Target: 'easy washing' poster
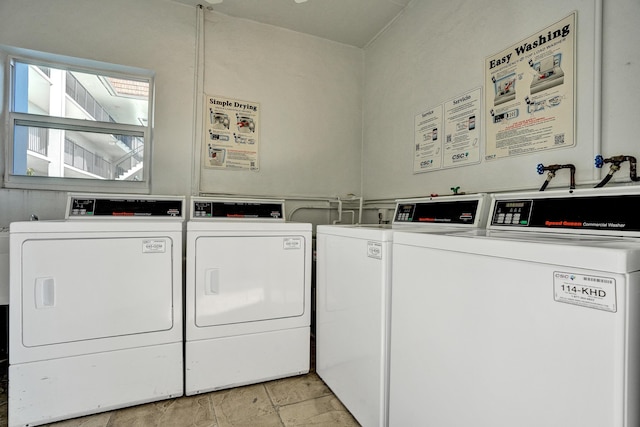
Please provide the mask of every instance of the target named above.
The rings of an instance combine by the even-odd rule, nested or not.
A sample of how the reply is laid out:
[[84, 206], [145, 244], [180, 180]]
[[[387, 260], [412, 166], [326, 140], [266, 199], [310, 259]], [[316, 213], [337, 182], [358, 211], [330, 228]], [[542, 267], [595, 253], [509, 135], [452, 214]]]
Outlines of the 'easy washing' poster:
[[491, 160], [546, 150], [575, 146], [575, 74], [576, 12], [520, 42], [485, 59], [485, 125], [486, 137], [485, 160]]

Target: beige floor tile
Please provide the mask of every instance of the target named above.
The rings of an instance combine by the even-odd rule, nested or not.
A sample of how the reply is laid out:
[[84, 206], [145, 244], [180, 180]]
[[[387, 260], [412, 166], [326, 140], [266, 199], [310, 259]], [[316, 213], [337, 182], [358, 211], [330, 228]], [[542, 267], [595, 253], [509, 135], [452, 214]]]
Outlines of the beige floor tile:
[[96, 414], [52, 423], [47, 426], [51, 427], [105, 427], [108, 425], [111, 416], [114, 412], [106, 412], [104, 413]]
[[307, 427], [311, 426], [316, 427], [357, 427], [360, 425], [345, 408], [337, 398], [331, 395], [318, 398], [280, 407], [279, 413], [285, 427]]
[[227, 420], [223, 420], [219, 425], [221, 427], [284, 427], [279, 417], [275, 412], [271, 414], [263, 415], [231, 422]]
[[306, 375], [277, 380], [266, 383], [264, 384], [274, 404], [278, 406], [286, 405], [320, 397], [330, 395], [331, 391], [315, 373], [311, 373]]
[[282, 425], [276, 411], [271, 402], [263, 384], [253, 385], [215, 392], [210, 394], [213, 404], [215, 413], [219, 427], [281, 427]]
[[153, 426], [157, 425], [160, 418], [164, 410], [163, 404], [148, 404], [121, 409], [118, 410], [113, 413], [109, 427], [121, 426], [128, 425], [132, 427], [140, 427]]
[[196, 395], [198, 396], [185, 397], [174, 399], [118, 410], [114, 412], [107, 427], [119, 427], [123, 426], [132, 427], [172, 426], [179, 427], [218, 427], [215, 421], [215, 417], [209, 395]]
[[166, 410], [160, 420], [159, 426], [202, 427], [217, 427], [212, 403], [209, 395], [196, 395], [198, 396], [183, 397], [174, 401], [174, 404], [166, 408]]
[[0, 426], [6, 426], [8, 423], [8, 395], [7, 397], [8, 382], [6, 373], [2, 373], [0, 376]]
[[1, 405], [0, 406], [0, 426], [6, 426], [8, 423], [8, 411], [6, 402]]

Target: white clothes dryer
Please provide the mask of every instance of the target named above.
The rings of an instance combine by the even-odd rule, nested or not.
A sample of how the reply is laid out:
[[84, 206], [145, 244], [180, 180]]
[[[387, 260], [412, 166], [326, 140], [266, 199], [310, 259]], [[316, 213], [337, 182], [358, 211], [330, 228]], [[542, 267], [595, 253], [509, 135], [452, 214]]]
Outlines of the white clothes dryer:
[[187, 395], [308, 373], [310, 368], [310, 324], [311, 224], [285, 222], [284, 200], [228, 199], [195, 197], [190, 200], [191, 214], [187, 226], [185, 381]]
[[9, 232], [8, 228], [0, 228], [0, 305], [9, 305]]
[[10, 225], [10, 353], [8, 409], [10, 427], [30, 426], [183, 395], [182, 249], [184, 197], [73, 194], [68, 197], [67, 220], [15, 222]]
[[422, 233], [441, 233], [456, 230], [475, 229], [485, 225], [489, 202], [487, 195], [479, 194], [402, 200], [397, 201], [392, 226], [366, 225], [321, 225], [317, 226], [316, 313], [316, 371], [363, 427], [382, 427], [388, 424], [388, 400], [389, 352], [391, 309], [391, 271], [393, 233], [401, 230]]
[[398, 232], [394, 237], [390, 426], [416, 425], [498, 427], [578, 426], [583, 427], [637, 427], [640, 423], [640, 220], [636, 212], [640, 203], [639, 187], [612, 188], [493, 195], [491, 218], [484, 235], [471, 236], [464, 232], [423, 238], [416, 234]]

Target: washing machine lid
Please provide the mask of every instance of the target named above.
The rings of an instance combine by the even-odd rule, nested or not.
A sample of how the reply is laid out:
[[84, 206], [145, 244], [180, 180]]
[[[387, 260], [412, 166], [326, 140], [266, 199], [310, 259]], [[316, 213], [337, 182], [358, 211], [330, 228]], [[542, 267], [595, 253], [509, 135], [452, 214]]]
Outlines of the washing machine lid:
[[491, 216], [487, 228], [493, 230], [515, 230], [524, 232], [581, 234], [640, 237], [640, 218], [637, 214], [637, 208], [640, 204], [640, 186], [569, 190], [560, 190], [544, 192], [512, 193], [493, 195], [491, 205]]
[[[458, 232], [430, 233], [394, 232], [394, 248], [398, 245], [467, 254], [480, 257], [478, 262], [500, 262], [497, 260], [511, 260], [619, 273], [624, 274], [640, 270], [640, 239], [624, 237], [571, 234], [529, 233], [502, 231], [482, 230], [474, 235]], [[451, 268], [464, 268], [464, 265], [452, 265]], [[426, 254], [424, 260], [429, 260]]]
[[420, 226], [431, 227], [445, 227], [480, 228], [485, 226], [490, 201], [487, 194], [480, 193], [468, 195], [439, 196], [411, 199], [401, 199], [396, 201], [396, 205], [393, 223], [393, 228], [403, 228]]
[[122, 194], [98, 194], [68, 193], [65, 219], [166, 219], [185, 220], [184, 210], [185, 198], [181, 196], [130, 195]]
[[393, 231], [390, 224], [369, 224], [347, 225], [334, 224], [330, 225], [318, 225], [316, 230], [318, 235], [331, 235], [336, 236], [379, 241], [392, 241]]
[[227, 221], [250, 221], [285, 222], [285, 204], [284, 200], [267, 199], [251, 199], [202, 197], [191, 197], [190, 202], [191, 210], [189, 220]]

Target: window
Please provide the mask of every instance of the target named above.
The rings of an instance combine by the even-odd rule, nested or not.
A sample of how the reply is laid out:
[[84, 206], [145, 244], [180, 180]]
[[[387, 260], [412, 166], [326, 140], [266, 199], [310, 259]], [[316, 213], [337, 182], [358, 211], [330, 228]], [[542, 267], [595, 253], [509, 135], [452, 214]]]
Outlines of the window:
[[149, 158], [151, 142], [153, 75], [148, 71], [71, 58], [21, 51], [19, 55], [8, 52], [4, 58], [10, 83], [10, 91], [3, 103], [7, 107], [6, 128], [8, 147], [5, 161], [4, 186], [11, 188], [27, 188], [40, 189], [145, 192], [149, 189]]

